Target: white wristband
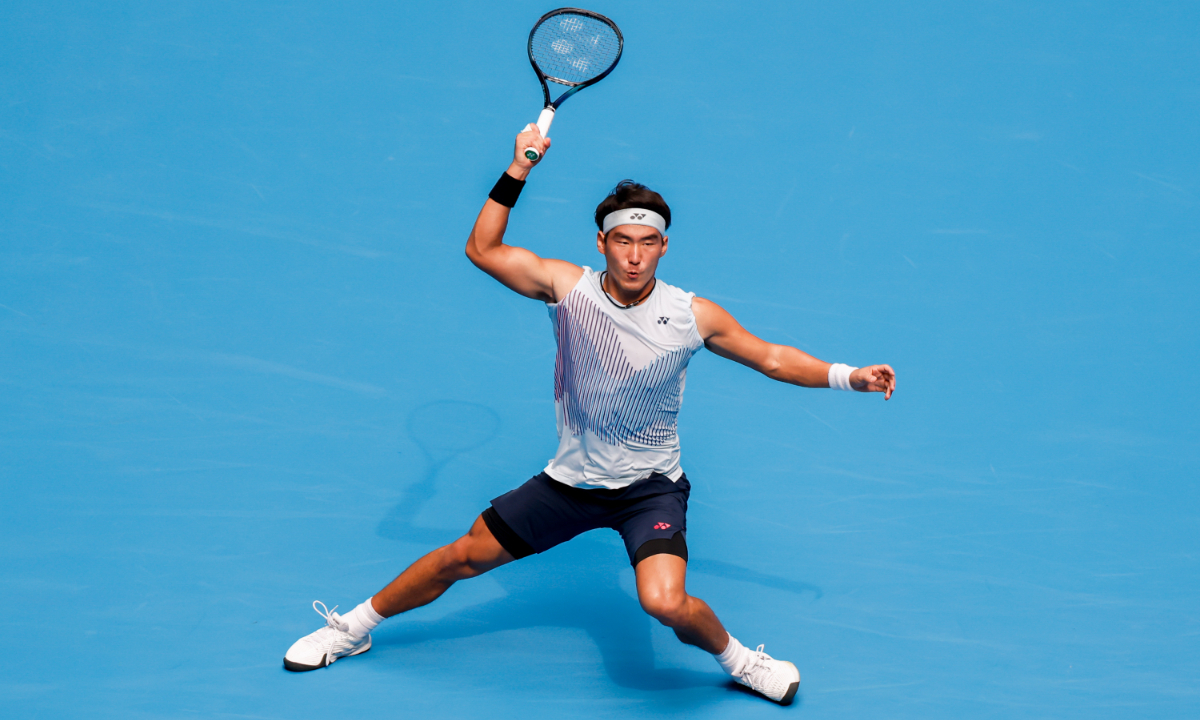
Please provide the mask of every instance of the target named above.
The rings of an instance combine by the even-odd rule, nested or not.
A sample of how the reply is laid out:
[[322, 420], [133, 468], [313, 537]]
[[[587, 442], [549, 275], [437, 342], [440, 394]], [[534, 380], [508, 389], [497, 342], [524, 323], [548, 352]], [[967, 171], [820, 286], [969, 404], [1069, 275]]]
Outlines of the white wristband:
[[828, 373], [828, 382], [831, 389], [850, 391], [853, 389], [850, 383], [850, 376], [852, 372], [858, 368], [839, 363], [835, 363], [830, 366]]

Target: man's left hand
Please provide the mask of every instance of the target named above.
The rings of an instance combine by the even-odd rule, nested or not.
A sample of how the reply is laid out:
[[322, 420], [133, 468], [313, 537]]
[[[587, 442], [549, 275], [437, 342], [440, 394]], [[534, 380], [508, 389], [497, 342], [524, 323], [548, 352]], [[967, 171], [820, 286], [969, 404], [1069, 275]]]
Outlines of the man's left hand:
[[885, 401], [890, 398], [896, 387], [896, 376], [894, 370], [888, 365], [875, 365], [858, 368], [851, 373], [849, 381], [853, 389], [860, 392], [885, 392]]

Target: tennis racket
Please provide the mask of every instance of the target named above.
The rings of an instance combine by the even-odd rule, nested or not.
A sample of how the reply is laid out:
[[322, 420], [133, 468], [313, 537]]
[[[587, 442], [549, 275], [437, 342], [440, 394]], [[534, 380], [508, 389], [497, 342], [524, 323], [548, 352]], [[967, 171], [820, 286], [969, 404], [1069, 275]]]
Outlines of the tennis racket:
[[[561, 8], [543, 15], [531, 31], [528, 43], [529, 60], [542, 86], [545, 104], [536, 123], [543, 137], [547, 136], [556, 111], [565, 100], [580, 90], [596, 83], [610, 73], [618, 63], [623, 49], [623, 37], [614, 22], [598, 13], [575, 8]], [[560, 84], [568, 88], [557, 100], [551, 101], [548, 82]], [[529, 160], [536, 162], [540, 156], [536, 149], [528, 147], [523, 152]]]

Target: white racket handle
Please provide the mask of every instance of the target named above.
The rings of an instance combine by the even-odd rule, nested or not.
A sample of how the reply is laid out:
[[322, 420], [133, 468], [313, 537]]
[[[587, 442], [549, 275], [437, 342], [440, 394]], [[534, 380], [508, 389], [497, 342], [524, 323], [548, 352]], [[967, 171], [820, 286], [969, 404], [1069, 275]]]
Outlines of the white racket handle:
[[[541, 112], [536, 124], [543, 138], [548, 137], [548, 132], [554, 119], [555, 109], [551, 107], [546, 107]], [[536, 162], [540, 159], [540, 154], [534, 147], [527, 147], [524, 151], [525, 156], [531, 161]]]

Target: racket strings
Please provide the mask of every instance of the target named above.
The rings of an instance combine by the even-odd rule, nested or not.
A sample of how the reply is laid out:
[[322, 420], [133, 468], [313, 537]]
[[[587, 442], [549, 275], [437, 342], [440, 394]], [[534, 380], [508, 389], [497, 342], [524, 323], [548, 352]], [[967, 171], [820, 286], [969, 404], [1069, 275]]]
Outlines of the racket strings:
[[587, 16], [566, 13], [554, 16], [539, 25], [533, 33], [530, 46], [530, 55], [547, 79], [565, 85], [577, 85], [588, 81], [602, 74], [611, 67], [620, 55], [622, 41], [612, 27], [603, 21]]

